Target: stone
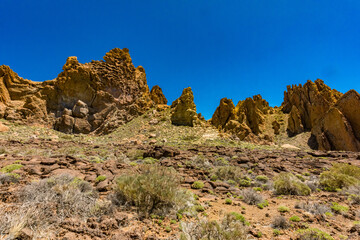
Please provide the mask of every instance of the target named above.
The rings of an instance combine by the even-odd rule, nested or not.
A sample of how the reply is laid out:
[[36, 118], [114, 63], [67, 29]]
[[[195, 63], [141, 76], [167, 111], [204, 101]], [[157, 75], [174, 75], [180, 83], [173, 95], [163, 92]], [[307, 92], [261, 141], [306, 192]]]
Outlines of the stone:
[[78, 101], [74, 106], [72, 110], [72, 114], [74, 117], [81, 118], [85, 118], [88, 114], [89, 110], [87, 104], [80, 100], [78, 100]]
[[71, 116], [67, 115], [63, 115], [61, 118], [57, 119], [56, 123], [55, 124], [55, 130], [57, 130], [61, 132], [69, 134], [73, 133], [74, 123], [75, 125], [75, 119]]
[[272, 127], [274, 131], [275, 136], [276, 135], [279, 135], [280, 133], [280, 123], [277, 121], [275, 119], [272, 123]]
[[5, 126], [4, 124], [0, 122], [0, 132], [5, 132], [9, 131], [9, 127]]
[[293, 136], [298, 134], [304, 131], [304, 128], [302, 124], [301, 117], [299, 111], [295, 105], [293, 105], [289, 115], [288, 118], [288, 122], [287, 129], [289, 136]]
[[234, 120], [235, 116], [235, 106], [232, 100], [231, 99], [223, 98], [220, 100], [220, 104], [215, 111], [212, 117], [211, 121], [212, 125], [213, 125], [218, 128], [221, 129], [225, 128], [225, 126], [230, 120]]
[[76, 133], [82, 133], [86, 134], [91, 132], [91, 124], [85, 119], [79, 118], [75, 118], [74, 127], [73, 132]]
[[163, 93], [161, 88], [157, 85], [154, 85], [150, 92], [150, 96], [152, 100], [155, 104], [162, 105], [166, 105], [168, 101], [167, 100]]
[[193, 93], [190, 87], [184, 89], [181, 96], [176, 100], [172, 103], [171, 108], [172, 108], [171, 121], [173, 125], [192, 126], [194, 126], [194, 122], [198, 119], [198, 116], [196, 112], [196, 106], [194, 102], [194, 98]]

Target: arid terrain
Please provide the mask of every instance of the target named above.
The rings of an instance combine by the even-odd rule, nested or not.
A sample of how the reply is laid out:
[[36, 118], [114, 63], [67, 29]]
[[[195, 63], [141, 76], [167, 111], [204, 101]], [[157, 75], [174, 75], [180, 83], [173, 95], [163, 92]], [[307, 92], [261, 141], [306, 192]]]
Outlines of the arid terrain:
[[322, 80], [310, 81], [303, 85], [288, 87], [282, 106], [273, 108], [259, 95], [241, 101], [235, 106], [231, 99], [222, 99], [212, 118], [207, 121], [197, 112], [191, 87], [184, 89], [181, 96], [169, 106], [161, 88], [156, 86], [150, 91], [147, 85], [145, 71], [141, 66], [134, 68], [127, 49], [113, 49], [101, 60], [81, 65], [74, 56], [68, 59], [57, 79], [40, 83], [20, 78], [7, 66], [0, 66], [0, 162], [0, 239], [179, 239], [183, 240], [212, 239], [304, 239], [360, 239], [360, 95], [353, 90], [343, 94], [326, 86]]

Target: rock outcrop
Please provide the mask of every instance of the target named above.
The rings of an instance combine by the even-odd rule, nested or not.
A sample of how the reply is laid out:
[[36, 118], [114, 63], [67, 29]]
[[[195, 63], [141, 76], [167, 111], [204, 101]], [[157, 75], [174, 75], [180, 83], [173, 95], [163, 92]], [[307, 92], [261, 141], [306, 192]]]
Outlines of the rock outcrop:
[[104, 61], [94, 61], [84, 64], [79, 63], [76, 57], [69, 57], [64, 65], [63, 70], [56, 79], [39, 83], [34, 82], [21, 78], [7, 66], [0, 66], [0, 115], [8, 120], [43, 123], [53, 127], [58, 130], [70, 133], [86, 133], [90, 132], [107, 133], [122, 124], [143, 113], [148, 109], [152, 107], [159, 101], [163, 103], [166, 100], [162, 93], [156, 92], [157, 100], [152, 100], [147, 83], [144, 67], [134, 67], [128, 49], [115, 48], [104, 55]]
[[167, 100], [163, 93], [161, 88], [157, 85], [154, 85], [150, 92], [150, 96], [154, 103], [160, 105], [166, 105], [168, 101]]
[[269, 113], [270, 108], [268, 103], [259, 95], [257, 95], [252, 98], [248, 98], [242, 101], [239, 101], [236, 107], [234, 105], [231, 99], [224, 98], [220, 100], [220, 104], [214, 113], [211, 120], [212, 125], [218, 128], [236, 135], [240, 140], [244, 140], [246, 138], [251, 141], [257, 140], [262, 131], [261, 127], [264, 122], [264, 115]]
[[355, 90], [350, 90], [342, 96], [334, 106], [329, 109], [320, 121], [316, 124], [312, 130], [312, 133], [316, 138], [319, 150], [337, 150], [356, 151], [360, 151], [360, 96]]
[[301, 118], [299, 111], [295, 105], [293, 105], [289, 115], [288, 117], [288, 121], [287, 130], [289, 135], [292, 136], [296, 135], [304, 131], [304, 128], [302, 123]]
[[194, 98], [193, 93], [190, 87], [184, 89], [181, 96], [173, 102], [171, 106], [172, 110], [171, 119], [172, 124], [176, 125], [189, 126], [194, 126], [196, 120], [197, 121], [198, 120], [198, 116], [196, 112], [196, 106], [194, 102]]
[[[294, 106], [296, 107], [299, 113], [304, 130], [311, 130], [315, 125], [319, 119], [321, 119], [331, 106], [333, 106], [336, 102], [343, 94], [325, 85], [323, 81], [318, 79], [314, 82], [309, 80], [302, 86], [301, 84], [290, 87], [290, 86], [287, 87], [287, 91], [284, 92], [284, 101], [282, 107], [284, 113], [290, 113]], [[292, 125], [288, 128], [292, 129]], [[288, 122], [292, 123], [291, 121]]]

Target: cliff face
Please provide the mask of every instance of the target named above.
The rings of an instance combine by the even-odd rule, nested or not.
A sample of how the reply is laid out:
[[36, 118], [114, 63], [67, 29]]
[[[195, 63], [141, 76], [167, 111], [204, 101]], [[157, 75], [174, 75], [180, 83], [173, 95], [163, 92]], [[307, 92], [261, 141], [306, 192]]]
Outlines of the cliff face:
[[0, 66], [0, 116], [10, 120], [17, 120], [29, 122], [39, 122], [53, 126], [57, 130], [69, 133], [109, 132], [120, 125], [143, 113], [155, 104], [150, 95], [144, 68], [140, 66], [135, 68], [130, 57], [128, 49], [122, 49], [114, 48], [104, 56], [104, 61], [94, 61], [84, 64], [79, 63], [76, 57], [69, 57], [63, 67], [63, 71], [54, 80], [37, 83], [21, 78], [7, 66]]

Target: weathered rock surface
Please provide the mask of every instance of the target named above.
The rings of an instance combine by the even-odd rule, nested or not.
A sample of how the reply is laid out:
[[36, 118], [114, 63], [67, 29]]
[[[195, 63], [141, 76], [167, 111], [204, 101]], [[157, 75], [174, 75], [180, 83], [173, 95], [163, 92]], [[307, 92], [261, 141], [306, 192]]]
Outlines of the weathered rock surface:
[[155, 104], [160, 104], [164, 105], [168, 102], [162, 91], [162, 89], [157, 85], [153, 86], [153, 87], [150, 92], [150, 96], [152, 100], [153, 100]]
[[177, 125], [190, 126], [194, 126], [194, 122], [198, 120], [198, 116], [196, 112], [196, 106], [194, 102], [194, 98], [193, 93], [190, 87], [184, 89], [181, 96], [173, 102], [171, 106], [172, 110], [171, 119], [172, 124]]
[[312, 130], [312, 134], [315, 136], [320, 150], [337, 150], [360, 151], [360, 103], [360, 96], [355, 90], [350, 90], [339, 99], [335, 106], [330, 108], [330, 109]]
[[295, 105], [293, 105], [289, 115], [288, 118], [288, 122], [287, 129], [290, 136], [292, 136], [300, 133], [304, 131], [304, 128], [302, 123], [301, 118], [299, 111]]
[[321, 119], [331, 106], [333, 106], [336, 102], [343, 94], [334, 89], [329, 88], [322, 80], [318, 79], [314, 82], [309, 80], [302, 86], [301, 84], [290, 87], [290, 86], [287, 87], [287, 91], [284, 92], [284, 101], [282, 107], [284, 113], [290, 113], [294, 105], [298, 111], [301, 118], [301, 122], [305, 130], [311, 130], [315, 125], [319, 119]]
[[268, 103], [259, 95], [257, 95], [252, 98], [248, 98], [242, 101], [239, 101], [236, 107], [234, 105], [231, 99], [224, 98], [220, 100], [220, 104], [213, 115], [211, 122], [214, 126], [218, 128], [234, 134], [238, 136], [242, 140], [249, 136], [248, 140], [252, 141], [256, 139], [258, 135], [262, 133], [262, 129], [261, 128], [264, 121], [264, 115], [269, 113], [270, 108]]
[[39, 83], [34, 82], [21, 78], [8, 67], [4, 65], [0, 66], [0, 116], [8, 120], [18, 120], [29, 123], [33, 122], [46, 124], [60, 131], [71, 133], [75, 132], [86, 133], [93, 131], [107, 133], [122, 124], [141, 114], [158, 102], [162, 103], [167, 102], [160, 89], [154, 90], [153, 101], [147, 84], [145, 71], [143, 67], [134, 68], [128, 49], [122, 49], [114, 48], [104, 56], [104, 61], [94, 61], [84, 64], [79, 63], [76, 57], [69, 57], [64, 65], [63, 70], [56, 79]]

